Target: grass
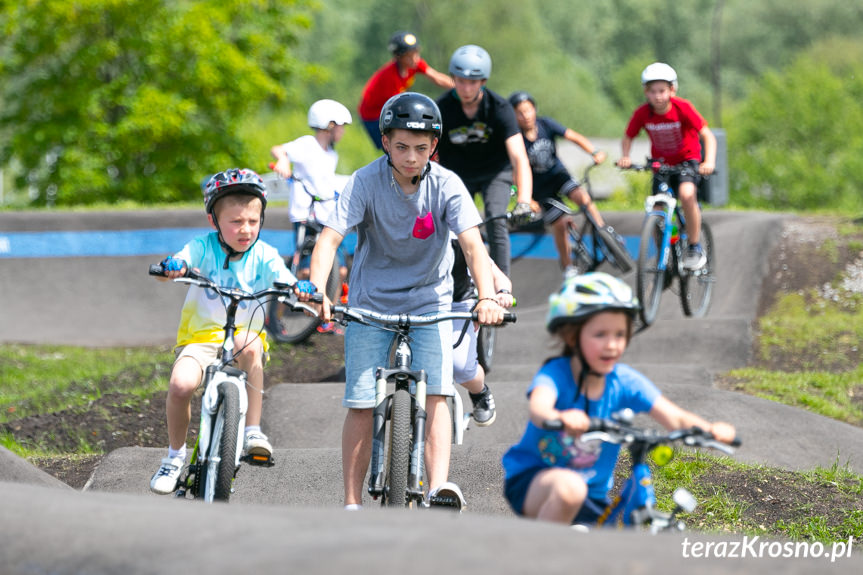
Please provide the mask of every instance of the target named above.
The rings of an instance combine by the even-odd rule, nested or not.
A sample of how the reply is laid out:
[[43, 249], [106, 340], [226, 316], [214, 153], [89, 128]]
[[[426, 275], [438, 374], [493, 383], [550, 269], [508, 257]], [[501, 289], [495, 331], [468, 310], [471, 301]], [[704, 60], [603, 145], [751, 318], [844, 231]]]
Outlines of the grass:
[[690, 514], [680, 515], [688, 526], [707, 533], [724, 534], [731, 533], [824, 542], [846, 541], [853, 536], [858, 547], [863, 545], [863, 477], [837, 462], [830, 467], [820, 467], [804, 472], [790, 472], [771, 467], [744, 464], [727, 457], [719, 457], [687, 450], [678, 450], [675, 459], [665, 467], [654, 469], [658, 506], [666, 510], [672, 508], [671, 498], [673, 491], [679, 487], [689, 489], [699, 502], [699, 507]]
[[90, 349], [68, 346], [15, 345], [5, 345], [0, 359], [0, 424], [24, 417], [66, 409], [83, 408], [106, 393], [119, 392], [145, 398], [157, 391], [166, 389], [170, 366], [168, 348], [110, 348]]

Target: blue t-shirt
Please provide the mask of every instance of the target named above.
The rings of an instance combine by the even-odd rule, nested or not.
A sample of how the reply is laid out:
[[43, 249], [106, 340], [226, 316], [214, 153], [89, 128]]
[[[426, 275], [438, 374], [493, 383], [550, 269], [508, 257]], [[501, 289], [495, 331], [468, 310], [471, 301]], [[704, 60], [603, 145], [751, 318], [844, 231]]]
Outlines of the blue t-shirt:
[[[564, 467], [574, 469], [582, 474], [588, 486], [588, 496], [593, 499], [605, 499], [613, 484], [613, 473], [617, 462], [620, 446], [599, 441], [582, 442], [567, 435], [562, 431], [549, 431], [541, 429], [529, 421], [525, 432], [520, 441], [506, 452], [502, 460], [506, 480], [528, 470], [539, 467]], [[627, 365], [617, 364], [612, 372], [606, 376], [604, 391], [600, 399], [590, 401], [588, 416], [606, 418], [625, 408], [630, 408], [636, 413], [649, 411], [660, 394], [656, 386], [643, 375]], [[539, 386], [547, 387], [558, 393], [554, 408], [561, 410], [576, 408], [586, 410], [586, 399], [584, 394], [578, 394], [577, 383], [572, 372], [570, 357], [558, 357], [543, 365], [533, 380], [528, 390], [528, 395]]]
[[563, 137], [567, 128], [549, 117], [540, 117], [536, 119], [537, 138], [531, 142], [526, 137], [524, 140], [533, 176], [533, 198], [539, 200], [554, 196], [566, 182], [570, 180], [571, 176], [557, 155], [555, 138]]

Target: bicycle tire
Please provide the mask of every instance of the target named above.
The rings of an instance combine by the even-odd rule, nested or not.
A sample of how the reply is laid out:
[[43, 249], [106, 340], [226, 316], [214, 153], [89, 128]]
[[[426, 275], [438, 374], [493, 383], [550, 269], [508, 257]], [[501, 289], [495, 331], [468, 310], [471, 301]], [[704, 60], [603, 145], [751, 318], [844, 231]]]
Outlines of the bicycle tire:
[[596, 226], [595, 231], [594, 241], [598, 240], [598, 246], [603, 254], [605, 260], [615, 267], [623, 274], [629, 273], [632, 269], [632, 259], [626, 250], [618, 241], [616, 237], [605, 228]]
[[[575, 267], [579, 274], [584, 274], [595, 270], [597, 264], [591, 252], [585, 245], [583, 234], [578, 232], [574, 222], [571, 221], [567, 223], [567, 232], [569, 245], [571, 264]], [[590, 233], [587, 225], [583, 233]]]
[[664, 270], [659, 270], [659, 265], [662, 255], [662, 240], [665, 223], [664, 215], [658, 214], [648, 214], [642, 226], [637, 265], [637, 293], [641, 306], [639, 314], [644, 325], [649, 327], [655, 320], [660, 306], [661, 296], [664, 286]]
[[[219, 384], [219, 405], [214, 419], [207, 461], [203, 471], [202, 483], [203, 487], [203, 497], [206, 502], [219, 501], [227, 502], [230, 498], [232, 485], [236, 469], [236, 457], [238, 446], [237, 430], [239, 425], [240, 411], [239, 391], [236, 385], [229, 380]], [[218, 453], [218, 458], [213, 457], [213, 453]]]
[[707, 223], [702, 220], [701, 227], [700, 242], [707, 259], [705, 266], [696, 272], [688, 271], [684, 272], [680, 279], [681, 286], [680, 295], [683, 312], [687, 317], [704, 317], [707, 313], [711, 302], [713, 286], [715, 282], [716, 258], [711, 229]]
[[[272, 301], [268, 307], [267, 330], [274, 340], [280, 343], [289, 343], [293, 344], [300, 343], [308, 339], [320, 324], [318, 318], [306, 314], [302, 311], [296, 311], [287, 306], [276, 301]], [[340, 294], [341, 286], [338, 258], [336, 257], [327, 280], [326, 293], [330, 300], [337, 303], [337, 298]]]
[[404, 389], [396, 389], [393, 395], [390, 416], [389, 444], [386, 462], [386, 468], [383, 504], [389, 507], [407, 507], [411, 501], [407, 493], [410, 464], [411, 440], [411, 405], [412, 399], [408, 391]]
[[477, 352], [478, 362], [486, 374], [490, 372], [492, 367], [493, 361], [494, 346], [496, 338], [496, 327], [482, 325], [479, 329], [477, 336]]

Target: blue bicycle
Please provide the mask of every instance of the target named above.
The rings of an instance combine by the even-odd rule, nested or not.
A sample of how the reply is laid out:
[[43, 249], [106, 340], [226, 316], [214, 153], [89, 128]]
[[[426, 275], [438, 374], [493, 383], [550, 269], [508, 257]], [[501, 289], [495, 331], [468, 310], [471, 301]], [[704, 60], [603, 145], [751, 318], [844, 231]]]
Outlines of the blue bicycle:
[[[597, 521], [597, 526], [611, 526], [642, 527], [653, 533], [664, 531], [685, 531], [685, 525], [677, 516], [680, 512], [691, 513], [697, 506], [697, 502], [692, 494], [684, 488], [677, 488], [673, 494], [674, 509], [668, 513], [656, 509], [656, 499], [651, 470], [648, 464], [648, 458], [661, 467], [670, 462], [674, 453], [670, 444], [680, 442], [687, 446], [713, 448], [730, 455], [734, 453], [734, 447], [715, 440], [711, 433], [696, 427], [668, 432], [634, 427], [632, 423], [634, 415], [631, 409], [624, 409], [608, 419], [592, 418], [589, 430], [581, 435], [580, 441], [598, 440], [626, 446], [630, 454], [631, 463], [630, 474], [625, 480], [618, 495], [613, 497]], [[550, 420], [543, 423], [543, 428], [550, 430], [563, 430], [562, 421]], [[736, 438], [732, 445], [736, 447], [740, 445], [740, 440]]]
[[702, 217], [700, 243], [707, 259], [704, 266], [696, 270], [687, 269], [683, 263], [688, 241], [685, 219], [677, 201], [676, 192], [668, 183], [672, 176], [686, 173], [687, 167], [665, 165], [657, 160], [650, 160], [644, 165], [634, 165], [627, 169], [638, 171], [652, 171], [658, 184], [656, 193], [645, 200], [646, 215], [642, 226], [637, 266], [637, 294], [641, 304], [640, 317], [645, 326], [652, 325], [658, 313], [662, 292], [671, 286], [675, 277], [679, 279], [679, 294], [683, 311], [686, 316], [697, 317], [705, 316], [710, 305], [713, 287], [716, 280], [716, 257], [711, 229]]

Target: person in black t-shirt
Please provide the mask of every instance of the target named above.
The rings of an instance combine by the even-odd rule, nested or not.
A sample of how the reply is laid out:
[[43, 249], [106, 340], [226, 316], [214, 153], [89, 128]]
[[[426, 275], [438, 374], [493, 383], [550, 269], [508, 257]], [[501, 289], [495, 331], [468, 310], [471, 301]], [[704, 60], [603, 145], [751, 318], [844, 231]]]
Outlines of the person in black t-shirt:
[[[571, 217], [544, 200], [565, 197], [589, 211], [598, 225], [605, 226], [604, 220], [589, 194], [579, 181], [571, 176], [557, 155], [555, 139], [561, 137], [574, 143], [591, 155], [597, 165], [605, 161], [607, 155], [591, 143], [588, 138], [549, 117], [537, 117], [536, 101], [527, 91], [516, 91], [508, 99], [514, 110], [523, 137], [533, 176], [534, 199], [542, 209], [544, 222], [550, 226], [564, 276], [574, 275], [578, 271], [572, 264], [566, 238], [566, 224]], [[608, 228], [614, 237], [619, 238], [619, 234]]]
[[[491, 58], [482, 47], [467, 44], [457, 49], [451, 57], [449, 71], [456, 87], [442, 95], [437, 101], [443, 120], [443, 132], [438, 151], [438, 159], [442, 165], [458, 174], [472, 194], [480, 193], [484, 199], [486, 219], [504, 214], [510, 199], [511, 186], [516, 185], [518, 203], [513, 213], [518, 219], [531, 216], [532, 181], [530, 165], [514, 112], [507, 100], [485, 87], [491, 72]], [[506, 219], [500, 218], [488, 223], [487, 229], [492, 259], [506, 275], [510, 274], [510, 243]]]

